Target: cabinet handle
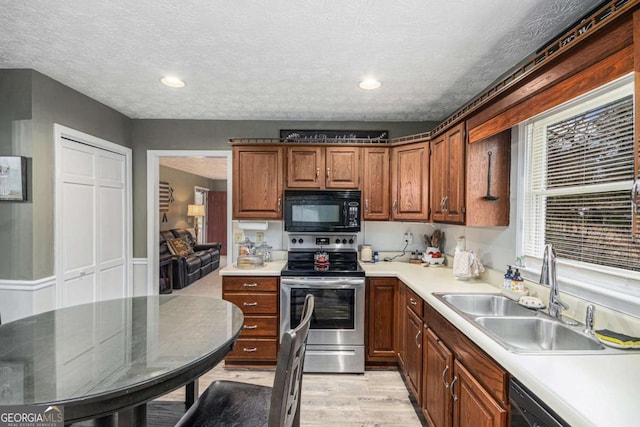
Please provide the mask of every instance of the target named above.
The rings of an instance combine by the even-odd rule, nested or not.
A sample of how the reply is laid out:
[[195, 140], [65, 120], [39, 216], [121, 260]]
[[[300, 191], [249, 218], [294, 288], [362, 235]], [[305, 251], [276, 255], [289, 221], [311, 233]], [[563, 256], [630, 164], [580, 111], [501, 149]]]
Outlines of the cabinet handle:
[[393, 204], [393, 208], [396, 213], [397, 213], [397, 207], [398, 205], [397, 200], [394, 200]]
[[258, 304], [258, 302], [243, 302], [243, 305], [246, 306], [257, 306]]
[[415, 306], [417, 305], [417, 301], [412, 298], [410, 298], [410, 304]]
[[277, 201], [277, 211], [280, 212], [281, 210], [281, 197], [279, 197]]
[[368, 214], [369, 212], [369, 203], [368, 199], [365, 199], [365, 209]]
[[244, 283], [243, 286], [246, 287], [256, 287], [259, 285], [256, 283]]
[[416, 335], [416, 337], [414, 339], [417, 347], [420, 348], [421, 348], [421, 344], [418, 342], [418, 338], [422, 333], [421, 329]]
[[440, 204], [440, 209], [441, 211], [444, 210], [444, 197], [441, 197]]
[[243, 328], [249, 330], [254, 330], [258, 328], [258, 325], [244, 325]]
[[640, 178], [633, 183], [633, 184], [631, 192], [632, 194], [631, 200], [632, 206], [632, 213], [637, 215], [638, 211], [638, 202], [640, 199]]
[[317, 167], [316, 172], [316, 179], [320, 178], [319, 177], [320, 169], [321, 168]]
[[452, 397], [454, 402], [457, 401], [457, 397], [454, 393], [454, 387], [455, 383], [458, 379], [457, 375], [456, 377], [455, 375], [450, 385], [450, 393]]
[[257, 348], [253, 347], [255, 348], [243, 348], [243, 351], [248, 353], [252, 353], [257, 351]]
[[449, 386], [449, 385], [446, 381], [445, 377], [448, 370], [449, 370], [449, 366], [447, 364], [446, 366], [442, 373], [442, 380], [445, 387], [446, 388], [450, 387]]
[[443, 200], [443, 210], [444, 212], [448, 212], [447, 204], [448, 200], [448, 196], [445, 196]]

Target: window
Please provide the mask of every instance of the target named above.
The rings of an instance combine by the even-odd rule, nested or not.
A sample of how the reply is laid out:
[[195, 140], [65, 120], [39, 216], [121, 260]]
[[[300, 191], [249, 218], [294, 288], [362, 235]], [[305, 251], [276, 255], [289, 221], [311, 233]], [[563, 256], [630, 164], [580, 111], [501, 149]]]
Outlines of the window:
[[633, 84], [627, 79], [604, 88], [525, 123], [525, 155], [526, 169], [524, 205], [524, 224], [523, 247], [525, 257], [541, 258], [545, 242], [553, 244], [559, 259], [568, 260], [588, 268], [613, 268], [623, 275], [625, 271], [640, 271], [640, 237], [634, 235], [635, 222], [631, 191], [635, 176]]

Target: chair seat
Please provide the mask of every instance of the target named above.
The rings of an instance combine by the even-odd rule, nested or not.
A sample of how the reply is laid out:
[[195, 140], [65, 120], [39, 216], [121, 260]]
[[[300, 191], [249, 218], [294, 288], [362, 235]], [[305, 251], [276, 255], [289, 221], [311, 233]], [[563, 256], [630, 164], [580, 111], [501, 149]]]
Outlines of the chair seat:
[[231, 381], [216, 381], [210, 385], [175, 427], [200, 426], [204, 427], [211, 426], [263, 427], [268, 425], [269, 411], [272, 391], [271, 387], [262, 386]]

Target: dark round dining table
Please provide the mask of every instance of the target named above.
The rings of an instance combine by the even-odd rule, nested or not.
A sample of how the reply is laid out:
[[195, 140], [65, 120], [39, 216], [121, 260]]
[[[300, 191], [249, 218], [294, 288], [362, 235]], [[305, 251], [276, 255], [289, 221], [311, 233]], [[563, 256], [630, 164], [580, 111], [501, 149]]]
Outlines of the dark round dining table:
[[[219, 363], [234, 346], [244, 321], [243, 314], [237, 306], [218, 298], [190, 296], [161, 295], [110, 300], [58, 309], [0, 325], [0, 405], [63, 405], [65, 425], [87, 419], [101, 420], [98, 424], [114, 424], [118, 412], [146, 410], [145, 403], [187, 384], [197, 382], [198, 378]], [[146, 418], [143, 414], [134, 424], [144, 424]]]

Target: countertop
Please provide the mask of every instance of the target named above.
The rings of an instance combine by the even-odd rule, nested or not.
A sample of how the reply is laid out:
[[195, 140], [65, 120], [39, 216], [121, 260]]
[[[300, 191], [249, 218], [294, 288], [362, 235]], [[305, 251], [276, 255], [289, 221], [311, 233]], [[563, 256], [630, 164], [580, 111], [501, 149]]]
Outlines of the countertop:
[[[476, 280], [462, 281], [456, 280], [448, 267], [426, 267], [405, 262], [382, 262], [374, 264], [361, 263], [367, 277], [395, 277], [401, 280], [528, 388], [573, 427], [586, 426], [637, 426], [639, 422], [636, 407], [640, 399], [640, 351], [601, 355], [525, 355], [513, 353], [505, 349], [466, 319], [458, 314], [431, 294], [438, 292], [499, 292], [498, 287]], [[274, 261], [261, 268], [249, 270], [228, 266], [220, 271], [220, 275], [278, 275], [286, 261]]]

